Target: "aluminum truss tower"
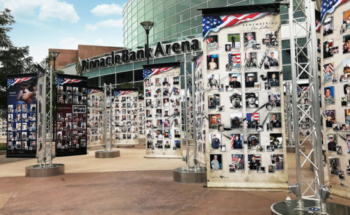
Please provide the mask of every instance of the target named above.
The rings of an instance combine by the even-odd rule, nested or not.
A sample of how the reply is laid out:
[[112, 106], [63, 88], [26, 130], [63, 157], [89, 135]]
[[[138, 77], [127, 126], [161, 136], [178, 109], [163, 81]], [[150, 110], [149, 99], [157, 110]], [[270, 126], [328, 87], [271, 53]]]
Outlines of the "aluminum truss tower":
[[[319, 211], [314, 214], [327, 214], [326, 201], [329, 197], [329, 191], [324, 185], [324, 174], [323, 169], [321, 123], [321, 118], [319, 96], [319, 87], [317, 65], [317, 52], [315, 17], [315, 2], [308, 0], [289, 0], [289, 10], [290, 40], [292, 75], [292, 110], [293, 118], [292, 123], [293, 133], [292, 135], [296, 150], [296, 161], [297, 183], [290, 186], [291, 191], [297, 196], [298, 204], [296, 210], [303, 211], [310, 210], [304, 206], [304, 200], [310, 200], [315, 202], [315, 208]], [[300, 123], [304, 118], [309, 118], [310, 131], [302, 141], [299, 136], [301, 130]], [[309, 81], [309, 86], [298, 92], [298, 83], [301, 78], [307, 76]], [[303, 174], [310, 170], [306, 167], [310, 164], [313, 168], [313, 178], [310, 180]], [[312, 149], [308, 152], [304, 152], [300, 149], [306, 144], [308, 140], [311, 140]], [[305, 44], [298, 44], [296, 39], [301, 37], [306, 31], [306, 40]], [[309, 102], [308, 106], [302, 105], [301, 98], [307, 97]], [[307, 63], [298, 62], [300, 57], [307, 58]], [[306, 21], [301, 23], [302, 18]], [[299, 17], [295, 18], [298, 12]]]

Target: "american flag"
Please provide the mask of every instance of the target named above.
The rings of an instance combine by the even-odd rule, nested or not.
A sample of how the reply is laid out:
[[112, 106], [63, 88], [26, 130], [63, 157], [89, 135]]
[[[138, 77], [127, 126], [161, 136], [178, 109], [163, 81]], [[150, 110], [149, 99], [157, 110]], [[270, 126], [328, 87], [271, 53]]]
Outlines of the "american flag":
[[194, 71], [196, 71], [196, 70], [199, 66], [201, 63], [203, 59], [203, 55], [197, 59], [195, 64], [194, 65]]
[[91, 94], [101, 92], [101, 90], [95, 89], [88, 89], [88, 94]]
[[248, 154], [248, 165], [250, 165], [250, 163], [252, 160], [253, 155], [255, 156], [256, 160], [261, 162], [261, 155], [260, 154]]
[[320, 21], [318, 20], [316, 20], [316, 32], [320, 32], [321, 30], [321, 26], [322, 26]]
[[33, 77], [26, 77], [24, 78], [16, 78], [12, 79], [12, 78], [7, 79], [7, 84], [8, 88], [16, 84], [18, 84], [24, 81], [26, 81], [32, 78]]
[[255, 20], [264, 16], [268, 14], [270, 14], [270, 12], [263, 12], [261, 13], [251, 13], [241, 14], [229, 15], [221, 16], [203, 17], [202, 20], [202, 30], [203, 38], [206, 38], [210, 33], [211, 32], [218, 32], [221, 28], [233, 26], [245, 22]]
[[82, 81], [81, 79], [77, 79], [67, 78], [57, 77], [56, 80], [56, 84], [57, 86], [60, 85], [75, 83], [78, 83]]
[[162, 68], [146, 69], [143, 70], [143, 78], [145, 79], [157, 74], [159, 74], [163, 72], [166, 72], [174, 68], [175, 67], [164, 67]]
[[210, 43], [210, 39], [208, 38], [205, 39], [207, 45], [208, 44]]
[[248, 125], [248, 122], [252, 119], [250, 118], [254, 118], [258, 123], [259, 121], [259, 113], [247, 113], [246, 117], [247, 123]]
[[[234, 138], [235, 140], [234, 134], [231, 134], [231, 149], [235, 148], [234, 147]], [[232, 156], [233, 156], [233, 155], [232, 154]]]
[[336, 7], [337, 7], [341, 4], [347, 1], [348, 0], [322, 0], [321, 11], [321, 22], [322, 24], [325, 18], [327, 13], [333, 13]]
[[236, 55], [237, 63], [241, 63], [241, 54], [239, 53], [230, 53], [232, 54], [228, 54], [229, 62], [230, 65], [232, 62], [231, 58], [234, 54], [235, 57]]
[[234, 162], [238, 160], [238, 158], [241, 158], [242, 164], [244, 164], [244, 156], [245, 155], [241, 154], [236, 155], [232, 154], [232, 161]]
[[114, 91], [114, 97], [118, 97], [118, 96], [127, 94], [132, 92], [134, 91]]
[[326, 73], [326, 68], [329, 64], [330, 67], [330, 72], [333, 73], [334, 71], [333, 63], [331, 63], [324, 65], [323, 72]]

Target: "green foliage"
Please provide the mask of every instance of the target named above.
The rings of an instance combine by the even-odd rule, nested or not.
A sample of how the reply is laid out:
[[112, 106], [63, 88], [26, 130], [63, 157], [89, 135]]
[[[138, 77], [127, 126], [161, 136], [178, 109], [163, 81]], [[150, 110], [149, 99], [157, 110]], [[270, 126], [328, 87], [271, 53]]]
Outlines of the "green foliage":
[[134, 85], [132, 83], [126, 82], [118, 85], [117, 84], [117, 89], [122, 89], [133, 88], [137, 88], [138, 90], [138, 96], [139, 98], [143, 98], [143, 96], [144, 92], [142, 88], [138, 87], [134, 87]]
[[7, 108], [7, 97], [6, 93], [7, 81], [7, 75], [14, 74], [19, 74], [32, 73], [36, 71], [36, 69], [33, 63], [33, 58], [29, 56], [29, 47], [14, 47], [7, 33], [13, 29], [9, 26], [15, 22], [13, 17], [8, 9], [4, 9], [4, 11], [0, 12], [0, 47], [3, 47], [0, 51], [0, 63], [2, 66], [0, 69], [0, 109], [2, 110], [1, 115], [3, 117]]

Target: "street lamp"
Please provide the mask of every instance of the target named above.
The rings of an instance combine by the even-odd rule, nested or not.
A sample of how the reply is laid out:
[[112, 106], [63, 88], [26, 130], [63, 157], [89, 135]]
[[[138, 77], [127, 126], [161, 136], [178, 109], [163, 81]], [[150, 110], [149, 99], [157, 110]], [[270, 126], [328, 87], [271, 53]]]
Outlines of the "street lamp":
[[150, 21], [145, 21], [140, 23], [145, 30], [146, 32], [147, 40], [147, 44], [145, 46], [146, 54], [145, 52], [147, 59], [147, 66], [149, 63], [149, 32], [152, 28], [154, 25], [154, 23]]
[[57, 56], [61, 53], [58, 51], [51, 51], [50, 54], [53, 59], [54, 63], [54, 67], [53, 68], [55, 72], [55, 63]]

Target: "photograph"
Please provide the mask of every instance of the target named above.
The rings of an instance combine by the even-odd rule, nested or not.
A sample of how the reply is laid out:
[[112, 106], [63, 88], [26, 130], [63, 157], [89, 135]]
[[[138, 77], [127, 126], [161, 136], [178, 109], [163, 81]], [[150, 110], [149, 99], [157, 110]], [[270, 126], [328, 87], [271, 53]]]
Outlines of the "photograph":
[[211, 89], [217, 89], [219, 88], [220, 80], [220, 75], [218, 74], [209, 74], [207, 75], [208, 83], [208, 88]]
[[240, 170], [244, 170], [245, 169], [244, 166], [244, 155], [242, 154], [232, 154], [231, 157], [231, 161], [229, 165], [229, 172], [233, 173]]
[[260, 139], [260, 135], [258, 134], [248, 134], [247, 138], [248, 148], [249, 149], [255, 150], [259, 148], [260, 148], [261, 145], [259, 144], [261, 144]]
[[335, 113], [335, 110], [325, 110], [326, 120], [326, 127], [331, 128], [333, 127], [333, 123], [334, 125], [336, 121]]
[[332, 80], [334, 71], [333, 63], [327, 63], [329, 64], [325, 64], [323, 67], [323, 72], [324, 82], [330, 82]]
[[333, 40], [328, 40], [324, 42], [323, 45], [323, 57], [326, 58], [332, 57], [333, 55], [332, 49], [333, 45]]
[[348, 11], [344, 11], [343, 14], [343, 19], [341, 25], [342, 23], [341, 28], [341, 33], [345, 33], [344, 32], [348, 30], [346, 29], [350, 29], [350, 10], [346, 10]]
[[222, 155], [218, 154], [210, 154], [210, 169], [213, 170], [221, 170], [222, 168]]
[[348, 59], [343, 60], [343, 72], [346, 77], [348, 77], [350, 73], [350, 58], [346, 58]]
[[207, 51], [214, 51], [219, 49], [219, 46], [218, 35], [211, 35], [210, 37], [206, 39], [207, 47]]
[[219, 133], [215, 134], [209, 134], [211, 143], [211, 149], [218, 150], [222, 142], [221, 138], [221, 134]]
[[213, 95], [208, 95], [208, 108], [211, 109], [215, 109], [220, 106], [220, 94], [211, 94]]
[[271, 165], [275, 167], [273, 168], [276, 170], [284, 170], [284, 155], [282, 154], [274, 154], [272, 155], [271, 156]]
[[250, 32], [248, 33], [244, 33], [244, 47], [247, 48], [254, 48], [254, 46], [257, 42], [256, 41], [256, 33], [254, 32]]
[[340, 163], [339, 158], [329, 157], [330, 171], [331, 174], [334, 175], [338, 175], [338, 170], [340, 170]]
[[331, 105], [335, 104], [334, 93], [334, 86], [328, 86], [330, 87], [325, 87], [324, 90], [324, 100], [326, 107], [327, 105]]
[[259, 154], [248, 154], [248, 164], [249, 170], [257, 170], [261, 165], [261, 155]]
[[272, 67], [278, 67], [279, 65], [279, 55], [278, 51], [268, 51], [270, 52], [266, 52], [266, 55], [264, 61], [264, 68], [266, 69], [270, 69]]
[[242, 107], [242, 98], [241, 93], [234, 93], [230, 95], [230, 109], [241, 109]]
[[267, 72], [267, 77], [268, 81], [266, 82], [268, 82], [270, 87], [280, 87], [280, 76], [279, 72]]
[[[228, 38], [227, 42], [231, 43], [230, 44], [231, 49], [239, 49], [241, 47], [240, 42], [240, 34], [238, 33], [234, 34], [228, 34]], [[226, 48], [225, 49], [226, 51]]]
[[230, 52], [231, 50], [231, 45], [233, 44], [225, 44], [225, 50], [226, 52]]
[[278, 46], [279, 42], [278, 44], [278, 31], [266, 31], [265, 34], [265, 43], [262, 43], [268, 46]]
[[246, 52], [245, 54], [245, 58], [244, 65], [246, 68], [250, 68], [257, 67], [258, 62], [257, 57], [257, 52]]
[[209, 114], [209, 128], [212, 129], [217, 129], [217, 127], [220, 123], [221, 125], [221, 115], [219, 114]]
[[[229, 76], [229, 81], [228, 86], [230, 86], [226, 88], [226, 91], [232, 91], [232, 90], [237, 88], [241, 88], [241, 81], [242, 77], [241, 73], [230, 73]], [[233, 89], [231, 90], [228, 89]]]
[[219, 69], [219, 55], [207, 55], [207, 69], [210, 70], [214, 70]]
[[269, 120], [271, 126], [272, 124], [272, 128], [281, 128], [282, 126], [281, 113], [270, 113], [269, 116]]
[[250, 73], [246, 73], [245, 76], [245, 81], [246, 79], [245, 86], [247, 88], [253, 88], [255, 87], [255, 83], [256, 83], [258, 79], [257, 74], [257, 72], [248, 72]]
[[256, 129], [256, 128], [259, 124], [259, 113], [248, 113], [246, 114], [247, 128], [250, 129]]
[[231, 149], [243, 149], [243, 145], [244, 143], [243, 134], [241, 133], [239, 134], [231, 134]]
[[326, 18], [323, 22], [323, 36], [325, 36], [333, 33], [334, 26], [333, 25], [333, 17], [330, 17]]
[[259, 93], [246, 93], [246, 107], [247, 109], [251, 108], [255, 108], [254, 109], [259, 107]]
[[350, 34], [343, 36], [343, 54], [348, 53], [350, 53]]
[[268, 102], [271, 104], [272, 108], [280, 108], [281, 106], [281, 97], [279, 93], [269, 92], [268, 95]]
[[273, 147], [273, 151], [275, 149], [283, 149], [283, 137], [281, 133], [270, 133], [270, 146], [272, 146], [271, 151]]
[[230, 113], [230, 118], [231, 128], [234, 129], [238, 129], [242, 128], [242, 126], [243, 114], [241, 113]]
[[237, 69], [241, 68], [241, 54], [239, 53], [231, 53], [229, 54], [228, 55], [228, 64], [226, 64], [226, 71], [231, 71], [233, 69]]

